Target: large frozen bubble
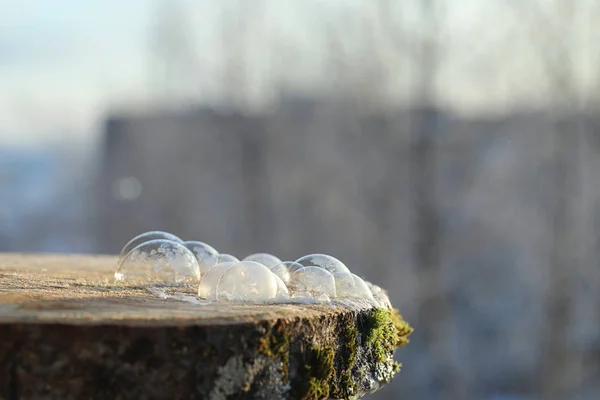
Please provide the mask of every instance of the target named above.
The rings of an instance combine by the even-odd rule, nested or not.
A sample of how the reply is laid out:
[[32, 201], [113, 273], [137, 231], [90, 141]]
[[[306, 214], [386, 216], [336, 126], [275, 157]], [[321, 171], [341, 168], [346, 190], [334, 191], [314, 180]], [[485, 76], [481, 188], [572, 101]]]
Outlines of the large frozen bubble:
[[349, 269], [338, 259], [328, 255], [322, 254], [311, 254], [302, 257], [295, 261], [297, 263], [302, 265], [306, 267], [316, 266], [326, 270], [333, 274], [334, 273], [350, 273]]
[[246, 260], [236, 264], [224, 272], [218, 284], [216, 297], [218, 301], [225, 301], [257, 303], [273, 300], [277, 295], [277, 284], [276, 275], [271, 272], [266, 266], [256, 262]]
[[222, 253], [221, 252], [218, 256], [216, 264], [220, 264], [226, 262], [230, 262], [239, 263], [240, 261], [238, 258], [230, 254]]
[[269, 269], [281, 263], [282, 261], [274, 255], [266, 253], [256, 253], [248, 256], [243, 259], [243, 261], [251, 261], [259, 263], [265, 266]]
[[203, 242], [199, 241], [186, 241], [184, 243], [187, 248], [193, 252], [197, 259], [200, 266], [201, 272], [203, 274], [205, 273], [217, 263], [218, 258], [219, 254], [217, 250], [211, 246]]
[[210, 268], [202, 278], [199, 285], [198, 292], [198, 297], [208, 300], [215, 301], [217, 300], [217, 290], [219, 282], [221, 278], [226, 271], [238, 263], [236, 262], [226, 262], [224, 263], [220, 263]]
[[291, 274], [288, 288], [292, 297], [317, 297], [325, 295], [330, 298], [335, 298], [336, 294], [335, 281], [333, 275], [328, 271], [320, 267], [310, 266], [298, 270]]
[[333, 274], [335, 282], [337, 298], [342, 299], [363, 299], [375, 304], [375, 301], [372, 292], [363, 279], [352, 273], [337, 273]]
[[142, 233], [129, 240], [122, 249], [119, 256], [118, 264], [120, 264], [122, 261], [128, 254], [131, 251], [136, 247], [141, 244], [148, 241], [160, 239], [168, 240], [180, 243], [184, 243], [181, 239], [175, 235], [167, 232], [161, 231], [150, 231], [148, 232]]
[[131, 250], [119, 264], [115, 273], [115, 279], [119, 281], [126, 281], [130, 283], [147, 284], [160, 284], [173, 285], [197, 282], [200, 278], [200, 267], [194, 254], [184, 245], [170, 240], [157, 239], [142, 243]]

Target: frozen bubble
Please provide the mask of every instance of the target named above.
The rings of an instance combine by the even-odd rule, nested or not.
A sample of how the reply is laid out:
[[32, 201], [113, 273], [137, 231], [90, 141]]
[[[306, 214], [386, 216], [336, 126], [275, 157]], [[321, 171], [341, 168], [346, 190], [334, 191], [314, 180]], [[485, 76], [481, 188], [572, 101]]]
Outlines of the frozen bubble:
[[295, 297], [317, 297], [322, 295], [326, 295], [330, 298], [335, 298], [336, 296], [335, 281], [333, 275], [328, 271], [319, 267], [312, 266], [300, 269], [291, 274], [290, 281], [288, 287], [292, 296]]
[[365, 281], [365, 282], [371, 291], [372, 294], [375, 300], [381, 307], [388, 308], [392, 309], [392, 306], [388, 296], [385, 290], [378, 286], [371, 283], [367, 281]]
[[237, 262], [226, 262], [224, 263], [220, 263], [209, 269], [206, 273], [202, 278], [199, 285], [198, 292], [198, 297], [208, 300], [215, 301], [217, 300], [217, 289], [219, 281], [224, 273], [233, 266], [237, 264]]
[[239, 263], [240, 261], [238, 258], [230, 254], [222, 253], [218, 255], [218, 256], [216, 264], [220, 264], [226, 262], [230, 262]]
[[265, 266], [269, 269], [281, 263], [281, 260], [275, 256], [267, 253], [256, 253], [248, 256], [243, 259], [243, 261], [251, 261], [259, 263]]
[[217, 301], [263, 302], [275, 299], [277, 292], [277, 284], [276, 275], [271, 272], [268, 268], [261, 264], [253, 261], [246, 260], [234, 265], [223, 274], [218, 284], [217, 291]]
[[276, 297], [278, 299], [282, 299], [289, 298], [289, 292], [287, 287], [283, 280], [280, 277], [273, 273], [276, 279], [277, 288]]
[[290, 274], [291, 274], [295, 272], [300, 269], [304, 268], [305, 266], [294, 261], [285, 261], [281, 264], [284, 264], [287, 268]]
[[142, 243], [131, 250], [118, 266], [115, 276], [115, 280], [146, 284], [150, 283], [171, 285], [185, 283], [197, 282], [200, 277], [200, 267], [193, 253], [181, 243], [162, 239], [157, 239]]
[[337, 273], [333, 274], [335, 282], [337, 298], [342, 299], [365, 299], [375, 304], [375, 301], [372, 292], [363, 279], [352, 273]]
[[288, 284], [290, 280], [290, 272], [288, 269], [287, 265], [283, 262], [282, 262], [269, 269], [274, 273], [286, 284]]
[[349, 269], [339, 260], [331, 256], [323, 254], [311, 254], [300, 258], [295, 262], [307, 267], [314, 266], [322, 268], [332, 273], [350, 273]]
[[160, 239], [168, 240], [180, 243], [184, 242], [178, 237], [170, 233], [161, 231], [150, 231], [138, 235], [133, 238], [125, 244], [120, 253], [118, 263], [119, 265], [122, 261], [128, 254], [131, 251], [136, 247], [141, 244], [148, 241]]
[[191, 250], [196, 257], [200, 266], [201, 272], [203, 274], [207, 272], [211, 268], [216, 265], [219, 254], [217, 250], [211, 246], [203, 242], [197, 241], [186, 241], [184, 243], [187, 248]]

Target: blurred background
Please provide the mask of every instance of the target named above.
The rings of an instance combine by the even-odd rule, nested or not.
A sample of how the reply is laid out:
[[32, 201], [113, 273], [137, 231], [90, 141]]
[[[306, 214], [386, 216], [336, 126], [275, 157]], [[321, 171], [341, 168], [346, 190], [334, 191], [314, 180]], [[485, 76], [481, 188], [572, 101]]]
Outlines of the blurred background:
[[416, 329], [411, 345], [397, 354], [405, 369], [394, 382], [371, 399], [600, 399], [600, 23], [600, 0], [252, 0], [152, 1], [0, 0], [0, 252], [118, 253], [128, 239], [146, 230], [167, 230], [187, 239], [201, 240], [241, 257], [254, 252], [269, 252], [291, 261], [307, 253], [322, 252], [336, 256], [363, 277], [388, 289], [393, 303]]

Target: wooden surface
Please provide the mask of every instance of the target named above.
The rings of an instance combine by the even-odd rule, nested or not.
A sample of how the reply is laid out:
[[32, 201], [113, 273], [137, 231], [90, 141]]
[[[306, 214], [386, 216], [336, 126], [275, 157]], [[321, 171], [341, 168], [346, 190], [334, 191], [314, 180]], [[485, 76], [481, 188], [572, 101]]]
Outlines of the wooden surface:
[[[116, 267], [116, 257], [102, 256], [0, 254], [0, 399], [68, 399], [89, 398], [128, 399], [132, 398], [157, 399], [311, 399], [356, 397], [374, 390], [391, 379], [396, 372], [392, 356], [397, 337], [389, 337], [385, 346], [369, 341], [369, 337], [381, 338], [380, 322], [373, 322], [376, 309], [352, 310], [341, 307], [310, 305], [255, 305], [199, 304], [193, 289], [167, 291], [164, 299], [146, 287], [130, 287], [115, 283], [113, 273]], [[391, 322], [385, 328], [395, 327]]]

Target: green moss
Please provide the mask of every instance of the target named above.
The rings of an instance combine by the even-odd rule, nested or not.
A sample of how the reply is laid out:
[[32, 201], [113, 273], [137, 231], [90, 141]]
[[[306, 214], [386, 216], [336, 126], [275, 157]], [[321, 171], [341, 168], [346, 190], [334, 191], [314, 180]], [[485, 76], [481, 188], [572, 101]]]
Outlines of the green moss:
[[405, 346], [408, 342], [408, 336], [412, 333], [413, 329], [405, 322], [395, 309], [390, 311], [382, 308], [376, 308], [369, 317], [366, 339], [366, 344], [372, 347], [375, 355], [376, 361], [381, 362], [385, 360], [393, 352], [396, 347]]
[[282, 372], [284, 380], [287, 380], [289, 376], [289, 339], [285, 332], [285, 326], [282, 324], [277, 324], [264, 336], [259, 339], [259, 344], [258, 351], [268, 357], [275, 358], [280, 358], [282, 366]]
[[302, 375], [299, 380], [301, 384], [296, 397], [305, 400], [317, 400], [329, 398], [330, 390], [330, 385], [335, 372], [335, 365], [334, 360], [335, 356], [335, 352], [332, 347], [316, 348], [310, 347], [306, 353], [307, 359], [303, 369]]

